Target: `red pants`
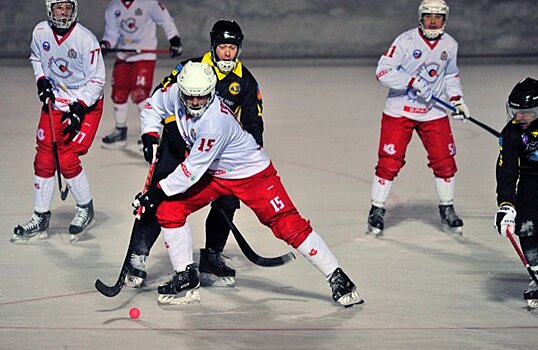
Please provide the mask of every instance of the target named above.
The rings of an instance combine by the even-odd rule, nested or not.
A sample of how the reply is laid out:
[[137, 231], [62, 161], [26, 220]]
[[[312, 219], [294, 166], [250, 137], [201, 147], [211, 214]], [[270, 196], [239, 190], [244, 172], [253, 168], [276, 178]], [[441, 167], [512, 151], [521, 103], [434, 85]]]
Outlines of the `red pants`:
[[[67, 125], [61, 122], [62, 112], [53, 109], [52, 114], [55, 136], [58, 149], [60, 168], [62, 174], [67, 180], [76, 177], [82, 170], [81, 163], [79, 157], [87, 153], [95, 137], [103, 110], [103, 99], [100, 99], [94, 106], [92, 110], [85, 115], [80, 131], [71, 139], [69, 134], [64, 135], [63, 130]], [[45, 178], [53, 177], [56, 169], [52, 146], [52, 138], [49, 115], [46, 111], [42, 109], [36, 136], [37, 151], [35, 156], [34, 165], [35, 175]]]
[[295, 248], [299, 247], [312, 231], [309, 221], [301, 217], [282, 184], [275, 168], [271, 164], [264, 170], [246, 179], [226, 180], [217, 178], [206, 174], [185, 193], [171, 197], [159, 206], [157, 212], [157, 218], [161, 226], [165, 228], [174, 228], [184, 226], [188, 215], [200, 209], [208, 204], [213, 200], [225, 195], [235, 195], [247, 206], [253, 210], [261, 223], [269, 227], [277, 238], [282, 239]]
[[137, 104], [143, 101], [149, 96], [152, 89], [153, 79], [156, 61], [146, 61], [128, 62], [121, 60], [117, 60], [114, 66], [112, 80], [112, 99], [114, 103], [123, 104], [127, 102], [129, 96], [131, 96], [131, 100]]
[[435, 176], [444, 179], [453, 177], [457, 170], [455, 161], [456, 149], [448, 117], [423, 122], [415, 121], [405, 117], [394, 118], [383, 113], [381, 125], [381, 133], [378, 151], [378, 162], [376, 168], [376, 175], [381, 178], [392, 181], [398, 174], [400, 170], [405, 164], [405, 158], [407, 147], [411, 139], [414, 130], [416, 130], [427, 152], [428, 161], [428, 166], [432, 169]]

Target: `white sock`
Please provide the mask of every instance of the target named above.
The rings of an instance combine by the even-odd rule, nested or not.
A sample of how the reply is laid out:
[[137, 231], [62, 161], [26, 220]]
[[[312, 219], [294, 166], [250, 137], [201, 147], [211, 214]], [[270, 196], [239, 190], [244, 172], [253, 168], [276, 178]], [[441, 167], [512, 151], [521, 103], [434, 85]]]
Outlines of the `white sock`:
[[454, 201], [455, 185], [455, 179], [454, 177], [446, 179], [435, 177], [435, 185], [439, 199], [439, 205], [452, 205]]
[[36, 175], [35, 177], [33, 191], [34, 207], [34, 211], [40, 213], [44, 213], [50, 210], [50, 207], [54, 193], [55, 184], [54, 177], [44, 178], [40, 177]]
[[75, 177], [70, 179], [66, 179], [66, 181], [76, 202], [77, 206], [82, 206], [88, 204], [92, 200], [92, 196], [90, 191], [88, 178], [83, 169], [80, 174]]
[[322, 237], [313, 230], [305, 240], [297, 249], [302, 255], [322, 273], [325, 277], [329, 277], [334, 270], [339, 267], [337, 259], [327, 246]]
[[128, 107], [128, 103], [120, 104], [114, 103], [113, 106], [115, 124], [117, 128], [123, 127], [127, 127]]
[[177, 228], [162, 228], [163, 238], [164, 238], [170, 260], [175, 271], [179, 272], [181, 271], [185, 271], [186, 267], [194, 262], [193, 257], [193, 248], [192, 237], [189, 225], [186, 223], [183, 227]]
[[391, 188], [393, 181], [387, 180], [374, 175], [374, 178], [372, 182], [371, 195], [371, 199], [372, 205], [383, 208], [388, 197], [390, 193]]

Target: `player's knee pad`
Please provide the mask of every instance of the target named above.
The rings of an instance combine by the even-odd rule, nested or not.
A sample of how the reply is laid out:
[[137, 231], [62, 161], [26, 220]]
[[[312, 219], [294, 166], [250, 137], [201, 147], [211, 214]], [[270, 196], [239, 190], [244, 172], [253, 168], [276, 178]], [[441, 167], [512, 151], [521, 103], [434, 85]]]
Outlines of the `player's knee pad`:
[[402, 159], [387, 157], [380, 157], [377, 165], [375, 169], [376, 170], [375, 174], [379, 177], [386, 180], [392, 181], [398, 174], [401, 168], [405, 165], [405, 161]]
[[129, 93], [127, 89], [122, 89], [114, 88], [112, 92], [111, 98], [114, 103], [119, 104], [124, 104], [128, 102]]
[[54, 176], [55, 172], [55, 162], [53, 154], [48, 152], [43, 152], [37, 151], [34, 161], [34, 171], [37, 176], [44, 178], [49, 178]]
[[144, 88], [140, 87], [136, 87], [138, 88], [133, 89], [130, 95], [131, 95], [131, 100], [136, 104], [137, 104], [145, 100], [149, 95], [149, 91], [148, 91]]
[[450, 178], [454, 176], [457, 170], [455, 159], [453, 157], [449, 157], [434, 163], [429, 164], [431, 167], [435, 176], [439, 178]]
[[78, 155], [73, 153], [64, 153], [59, 155], [61, 173], [66, 179], [70, 179], [75, 177], [81, 173], [82, 169], [81, 163], [80, 159]]
[[297, 212], [280, 216], [270, 224], [273, 234], [278, 238], [283, 240], [293, 247], [297, 249], [304, 241], [313, 230], [309, 221], [300, 216]]
[[213, 201], [211, 205], [214, 207], [220, 208], [226, 211], [238, 209], [240, 208], [240, 203], [238, 198], [234, 196], [223, 196]]

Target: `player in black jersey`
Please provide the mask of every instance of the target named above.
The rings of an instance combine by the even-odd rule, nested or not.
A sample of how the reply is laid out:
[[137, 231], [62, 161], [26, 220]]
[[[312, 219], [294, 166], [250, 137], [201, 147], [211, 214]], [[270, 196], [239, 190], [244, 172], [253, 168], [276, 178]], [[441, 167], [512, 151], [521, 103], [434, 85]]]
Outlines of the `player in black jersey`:
[[[538, 273], [538, 123], [538, 81], [532, 78], [527, 78], [517, 83], [510, 94], [507, 103], [508, 123], [503, 129], [499, 140], [500, 150], [496, 168], [497, 192], [497, 200], [499, 207], [495, 216], [495, 227], [500, 234], [506, 237], [506, 230], [519, 236], [521, 248], [532, 270]], [[538, 308], [538, 299], [527, 300], [529, 308]], [[528, 290], [538, 290], [536, 283], [532, 279]]]
[[[155, 90], [165, 88], [177, 82], [177, 77], [184, 64], [189, 61], [208, 63], [214, 70], [217, 77], [216, 93], [233, 112], [245, 130], [251, 134], [259, 145], [263, 146], [263, 135], [264, 126], [262, 116], [263, 106], [262, 99], [258, 84], [255, 78], [239, 59], [244, 36], [239, 25], [234, 20], [218, 20], [210, 31], [211, 49], [201, 57], [186, 60], [177, 65]], [[239, 200], [232, 196], [225, 196], [214, 201], [206, 221], [206, 239], [205, 248], [200, 250], [200, 280], [202, 285], [225, 286], [233, 287], [235, 283], [235, 270], [226, 265], [221, 255], [231, 230], [222, 216], [221, 209], [232, 221], [235, 212], [239, 207]], [[137, 237], [132, 255], [130, 272], [126, 280], [126, 286], [139, 287], [146, 277], [145, 260], [160, 232], [160, 227], [154, 217], [144, 218], [135, 230]], [[154, 183], [163, 178], [178, 166], [184, 159], [186, 152], [184, 141], [180, 135], [173, 117], [165, 123], [160, 143], [158, 161], [153, 179]], [[153, 145], [159, 144], [159, 134], [143, 134], [144, 158], [150, 163], [153, 157]]]

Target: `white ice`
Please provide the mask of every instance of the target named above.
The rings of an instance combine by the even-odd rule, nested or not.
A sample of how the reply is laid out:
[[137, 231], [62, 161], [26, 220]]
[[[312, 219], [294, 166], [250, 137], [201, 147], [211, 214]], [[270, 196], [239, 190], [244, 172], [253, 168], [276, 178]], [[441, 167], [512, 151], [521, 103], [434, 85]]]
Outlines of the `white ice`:
[[[126, 250], [133, 221], [130, 202], [142, 187], [147, 168], [136, 146], [139, 125], [134, 104], [130, 104], [129, 148], [121, 152], [100, 149], [100, 139], [113, 129], [109, 78], [106, 89], [105, 111], [96, 140], [82, 162], [90, 180], [95, 203], [97, 223], [80, 243], [70, 244], [67, 229], [75, 209], [72, 196], [62, 203], [56, 190], [49, 239], [41, 243], [23, 246], [8, 243], [15, 225], [25, 222], [32, 213], [33, 162], [39, 107], [31, 66], [26, 62], [0, 65], [1, 88], [0, 147], [0, 225], [3, 242], [0, 246], [0, 349], [335, 349], [535, 349], [538, 311], [528, 311], [522, 296], [530, 278], [509, 241], [500, 237], [491, 227], [496, 207], [494, 171], [498, 140], [474, 124], [452, 122], [457, 149], [456, 209], [465, 222], [463, 239], [458, 239], [441, 230], [432, 174], [417, 135], [409, 146], [406, 165], [396, 180], [387, 207], [385, 237], [376, 240], [365, 235], [371, 183], [376, 159], [380, 119], [386, 89], [375, 81], [373, 61], [358, 65], [321, 62], [302, 64], [246, 62], [259, 80], [264, 100], [265, 145], [299, 211], [310, 220], [338, 258], [345, 272], [354, 280], [366, 302], [363, 306], [343, 310], [332, 302], [328, 283], [303, 257], [283, 267], [264, 268], [253, 265], [243, 256], [231, 235], [225, 251], [229, 264], [238, 270], [236, 288], [202, 288], [200, 304], [169, 308], [158, 307], [156, 286], [173, 272], [160, 237], [148, 261], [148, 286], [140, 290], [126, 288], [114, 299], [102, 296], [92, 287], [97, 277], [110, 284], [115, 281]], [[538, 73], [538, 64], [484, 64], [463, 61], [459, 63], [466, 100], [474, 117], [500, 130], [506, 121], [504, 104], [510, 89], [520, 79]], [[279, 255], [291, 250], [257, 221], [248, 207], [239, 210], [235, 222], [257, 253], [267, 256]], [[205, 209], [191, 216], [196, 258], [204, 242]], [[161, 60], [155, 74], [156, 80], [168, 73], [174, 61]], [[138, 306], [142, 316], [137, 320], [129, 319], [129, 308]], [[107, 61], [109, 77], [113, 61]]]

